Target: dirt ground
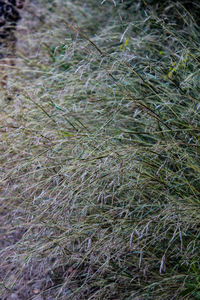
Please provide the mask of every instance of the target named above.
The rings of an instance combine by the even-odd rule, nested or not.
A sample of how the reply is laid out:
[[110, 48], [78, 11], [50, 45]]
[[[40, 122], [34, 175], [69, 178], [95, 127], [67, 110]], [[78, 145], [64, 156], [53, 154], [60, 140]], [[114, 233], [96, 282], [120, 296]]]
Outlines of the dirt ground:
[[[3, 137], [9, 130], [15, 130], [15, 125], [9, 120], [9, 113], [12, 109], [12, 105], [17, 105], [17, 95], [15, 98], [14, 102], [7, 103], [3, 97], [2, 90], [0, 102], [1, 106], [0, 113], [0, 192], [0, 252], [6, 254], [4, 260], [4, 254], [1, 255], [0, 262], [0, 300], [26, 300], [30, 299], [39, 300], [52, 300], [56, 298], [57, 287], [56, 289], [57, 282], [53, 278], [51, 273], [38, 269], [37, 262], [31, 263], [29, 268], [25, 268], [20, 270], [20, 266], [16, 258], [16, 264], [13, 262], [17, 256], [13, 248], [14, 245], [21, 240], [25, 232], [24, 228], [13, 226], [13, 220], [15, 220], [22, 217], [21, 213], [13, 215], [12, 206], [10, 209], [9, 201], [13, 196], [10, 192], [12, 189], [12, 182], [5, 186], [3, 180], [5, 173], [5, 169], [4, 167], [6, 163], [5, 159], [9, 157], [4, 155], [7, 149], [6, 143], [3, 142]], [[19, 37], [18, 44], [18, 51], [20, 50], [23, 55], [29, 55], [28, 43], [24, 43], [24, 40], [28, 40], [31, 32], [36, 32], [39, 25], [40, 27], [44, 21], [42, 6], [42, 1], [30, 1], [27, 4], [22, 14], [23, 16], [21, 23], [19, 25], [18, 33]], [[16, 268], [19, 273], [19, 277], [18, 278], [14, 275]], [[60, 270], [61, 274], [61, 278], [66, 270]], [[12, 161], [12, 154], [10, 154], [9, 161]], [[20, 35], [23, 35], [23, 40], [20, 40]], [[61, 295], [59, 299], [63, 299]], [[22, 276], [20, 273], [22, 270]]]

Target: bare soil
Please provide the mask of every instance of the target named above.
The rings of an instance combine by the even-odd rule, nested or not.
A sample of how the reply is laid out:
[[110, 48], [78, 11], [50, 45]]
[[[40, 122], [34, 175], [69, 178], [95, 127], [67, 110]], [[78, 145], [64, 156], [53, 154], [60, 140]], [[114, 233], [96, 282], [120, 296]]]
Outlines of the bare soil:
[[[17, 259], [17, 253], [15, 253], [14, 246], [21, 241], [26, 231], [22, 226], [16, 227], [17, 219], [23, 219], [23, 216], [21, 212], [17, 213], [13, 206], [14, 204], [19, 205], [17, 198], [15, 204], [14, 203], [12, 191], [12, 181], [9, 185], [5, 186], [2, 180], [6, 174], [5, 163], [10, 168], [9, 163], [12, 161], [15, 165], [15, 156], [11, 154], [4, 159], [4, 155], [8, 149], [9, 145], [4, 141], [3, 137], [10, 131], [15, 130], [15, 125], [10, 116], [13, 107], [17, 105], [17, 95], [14, 96], [14, 101], [12, 98], [8, 100], [5, 96], [4, 91], [0, 91], [0, 103], [1, 107], [0, 112], [0, 194], [0, 251], [2, 254], [0, 260], [0, 300], [26, 300], [30, 299], [39, 300], [52, 300], [56, 298], [57, 288], [58, 284], [57, 280], [51, 272], [39, 269], [39, 264], [35, 261], [30, 263], [29, 266], [24, 268]], [[42, 1], [32, 1], [27, 4], [22, 14], [23, 17], [18, 29], [18, 51], [27, 57], [32, 55], [29, 50], [28, 43], [30, 43], [29, 34], [37, 32], [38, 27], [42, 25], [45, 21], [42, 5]], [[61, 279], [68, 270], [61, 270], [57, 270]], [[14, 274], [19, 273], [18, 279]], [[23, 35], [23, 39], [20, 39], [20, 35]], [[20, 106], [16, 109], [20, 112]], [[59, 299], [62, 299], [62, 294]]]

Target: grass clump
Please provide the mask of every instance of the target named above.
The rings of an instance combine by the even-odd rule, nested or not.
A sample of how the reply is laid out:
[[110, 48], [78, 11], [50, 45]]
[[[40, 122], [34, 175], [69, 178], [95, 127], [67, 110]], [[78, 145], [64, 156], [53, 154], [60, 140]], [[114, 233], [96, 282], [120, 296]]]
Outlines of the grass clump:
[[[30, 51], [29, 58], [23, 58], [23, 48], [20, 62], [22, 67], [16, 70], [10, 84], [14, 86], [17, 79], [21, 91], [15, 95], [14, 103], [4, 104], [2, 111], [7, 117], [2, 124], [4, 128], [1, 161], [1, 178], [2, 186], [1, 207], [2, 213], [9, 207], [4, 228], [7, 236], [20, 232], [20, 237], [1, 251], [1, 262], [6, 271], [2, 283], [2, 298], [16, 291], [22, 297], [34, 297], [35, 286], [43, 299], [55, 298], [60, 299], [200, 299], [199, 254], [199, 195], [200, 191], [199, 180], [200, 169], [199, 158], [199, 60], [200, 54], [198, 44], [199, 28], [194, 16], [179, 3], [159, 7], [134, 1], [128, 10], [118, 3], [86, 1], [83, 6], [80, 1], [66, 2], [60, 0], [51, 5], [46, 1], [40, 11], [41, 15], [48, 13], [46, 21], [40, 16], [37, 27], [22, 44], [29, 43]], [[28, 291], [23, 279], [32, 287]]]

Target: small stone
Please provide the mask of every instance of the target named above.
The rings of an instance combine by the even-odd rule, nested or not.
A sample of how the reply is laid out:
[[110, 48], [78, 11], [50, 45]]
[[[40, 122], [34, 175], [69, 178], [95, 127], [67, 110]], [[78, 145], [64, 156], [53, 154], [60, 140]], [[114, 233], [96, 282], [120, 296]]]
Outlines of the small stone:
[[34, 289], [33, 292], [35, 295], [39, 294], [40, 290], [38, 289]]

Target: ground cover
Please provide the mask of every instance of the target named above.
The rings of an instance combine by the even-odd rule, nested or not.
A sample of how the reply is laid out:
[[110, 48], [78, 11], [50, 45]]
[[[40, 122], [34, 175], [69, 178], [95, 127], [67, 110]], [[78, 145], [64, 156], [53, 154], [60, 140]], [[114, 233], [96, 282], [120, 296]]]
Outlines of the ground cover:
[[19, 58], [17, 66], [9, 71], [11, 100], [5, 97], [1, 101], [1, 199], [1, 250], [0, 255], [1, 299], [138, 299], [200, 299], [199, 254], [200, 189], [199, 182], [200, 167], [199, 160], [199, 111], [200, 107], [199, 92], [199, 73], [200, 55], [199, 46], [198, 1], [194, 1], [192, 8], [179, 2], [167, 2], [163, 5], [149, 1], [136, 1], [127, 8], [127, 3], [111, 1], [60, 1], [35, 1], [28, 6], [19, 33]]

